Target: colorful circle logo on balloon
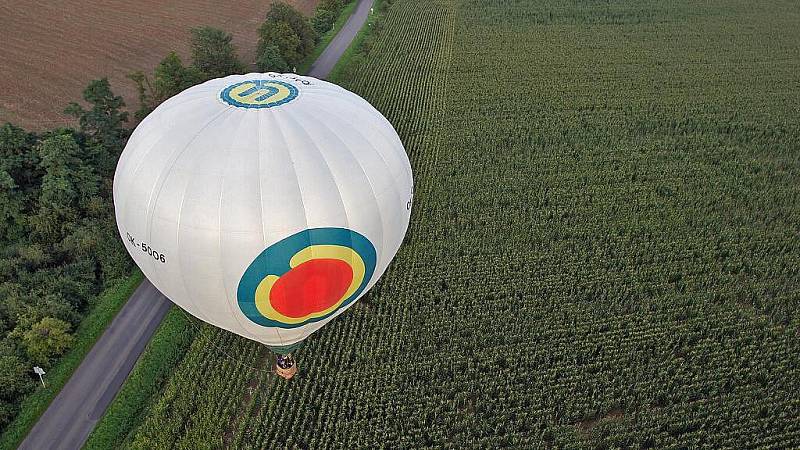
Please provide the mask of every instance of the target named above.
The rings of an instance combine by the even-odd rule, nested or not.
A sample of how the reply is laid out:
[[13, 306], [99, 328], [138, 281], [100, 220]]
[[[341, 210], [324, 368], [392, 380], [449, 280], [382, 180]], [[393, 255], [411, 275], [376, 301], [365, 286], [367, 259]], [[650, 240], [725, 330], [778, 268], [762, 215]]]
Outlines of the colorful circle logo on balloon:
[[221, 91], [220, 97], [224, 102], [233, 106], [245, 108], [268, 108], [285, 104], [295, 99], [300, 91], [293, 85], [284, 81], [259, 79], [260, 80], [249, 80], [230, 85]]
[[363, 291], [374, 273], [376, 262], [376, 251], [372, 243], [361, 234], [344, 228], [316, 228], [302, 231], [273, 244], [258, 255], [244, 272], [237, 290], [237, 298], [240, 309], [250, 320], [262, 326], [286, 328], [294, 328], [325, 319], [355, 301]]

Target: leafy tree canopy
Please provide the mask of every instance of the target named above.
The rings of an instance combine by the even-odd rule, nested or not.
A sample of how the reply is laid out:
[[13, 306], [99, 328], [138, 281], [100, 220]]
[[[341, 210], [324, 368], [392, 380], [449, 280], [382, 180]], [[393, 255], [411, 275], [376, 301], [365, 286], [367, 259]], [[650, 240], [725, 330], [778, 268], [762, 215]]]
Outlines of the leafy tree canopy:
[[128, 113], [121, 110], [126, 105], [121, 96], [114, 95], [107, 78], [91, 81], [83, 93], [83, 99], [91, 105], [91, 109], [87, 110], [75, 102], [70, 103], [65, 112], [79, 119], [80, 129], [93, 144], [101, 145], [110, 150], [121, 150], [129, 133], [122, 124], [128, 120]]
[[312, 52], [316, 43], [317, 34], [306, 19], [296, 10], [283, 2], [275, 2], [268, 13], [265, 21], [259, 29], [259, 43], [257, 52], [259, 59], [269, 46], [274, 46], [279, 49], [284, 60], [291, 66], [297, 65], [308, 55]]
[[26, 331], [23, 336], [23, 342], [27, 353], [33, 362], [37, 364], [48, 366], [53, 358], [62, 354], [70, 347], [73, 341], [73, 336], [69, 333], [70, 325], [64, 321], [50, 317], [46, 317], [32, 326], [30, 330]]
[[290, 70], [288, 64], [284, 59], [279, 48], [273, 45], [265, 47], [257, 59], [256, 64], [259, 70], [263, 72], [287, 72]]
[[142, 119], [163, 101], [204, 80], [204, 73], [192, 66], [184, 66], [179, 56], [175, 52], [171, 52], [161, 61], [154, 71], [152, 79], [140, 71], [132, 73], [128, 76], [136, 83], [139, 94], [140, 108], [135, 114], [136, 119]]
[[192, 29], [191, 34], [192, 59], [194, 67], [204, 74], [206, 79], [216, 78], [238, 73], [245, 73], [245, 66], [237, 57], [235, 48], [232, 43], [232, 35], [213, 27], [206, 26]]

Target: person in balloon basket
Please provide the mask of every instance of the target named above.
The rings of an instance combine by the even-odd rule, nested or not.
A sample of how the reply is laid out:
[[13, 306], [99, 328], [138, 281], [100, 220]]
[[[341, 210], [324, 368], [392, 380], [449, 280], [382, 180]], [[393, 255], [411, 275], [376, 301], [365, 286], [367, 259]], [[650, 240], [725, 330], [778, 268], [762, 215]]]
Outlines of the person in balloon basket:
[[294, 365], [294, 360], [291, 354], [283, 355], [279, 354], [276, 358], [276, 364], [282, 369], [291, 369]]

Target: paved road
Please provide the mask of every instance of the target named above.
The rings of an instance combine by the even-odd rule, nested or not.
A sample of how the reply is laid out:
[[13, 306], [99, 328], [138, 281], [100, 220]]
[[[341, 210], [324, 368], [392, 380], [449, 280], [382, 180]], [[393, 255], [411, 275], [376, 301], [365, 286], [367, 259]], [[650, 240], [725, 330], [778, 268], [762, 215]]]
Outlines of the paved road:
[[87, 355], [84, 360], [33, 428], [21, 445], [20, 449], [40, 450], [45, 449], [79, 449], [83, 444], [127, 377], [139, 356], [172, 304], [150, 282], [145, 281], [137, 289]]
[[[172, 304], [146, 279], [122, 308], [109, 327], [99, 339], [22, 443], [20, 449], [40, 450], [44, 449], [65, 450], [80, 449], [98, 421], [114, 398], [150, 339]], [[368, 17], [374, 0], [358, 0], [356, 10], [313, 65], [308, 75], [320, 78], [326, 78]]]
[[308, 75], [312, 76], [316, 78], [325, 79], [330, 73], [342, 55], [349, 46], [355, 36], [365, 23], [369, 15], [373, 4], [373, 0], [359, 0], [356, 9], [316, 61], [312, 65]]

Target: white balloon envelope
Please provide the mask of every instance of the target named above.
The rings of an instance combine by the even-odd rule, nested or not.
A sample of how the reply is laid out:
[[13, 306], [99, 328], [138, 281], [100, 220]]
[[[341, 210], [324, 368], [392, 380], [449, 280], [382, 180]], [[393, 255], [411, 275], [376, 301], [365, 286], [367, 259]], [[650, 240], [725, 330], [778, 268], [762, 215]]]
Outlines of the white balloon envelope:
[[147, 278], [174, 303], [204, 321], [275, 348], [298, 343], [354, 304], [380, 278], [402, 243], [409, 222], [413, 190], [411, 167], [401, 141], [390, 123], [363, 98], [329, 82], [292, 74], [254, 73], [211, 80], [183, 91], [157, 107], [133, 132], [117, 164], [113, 190], [117, 224], [127, 249]]

